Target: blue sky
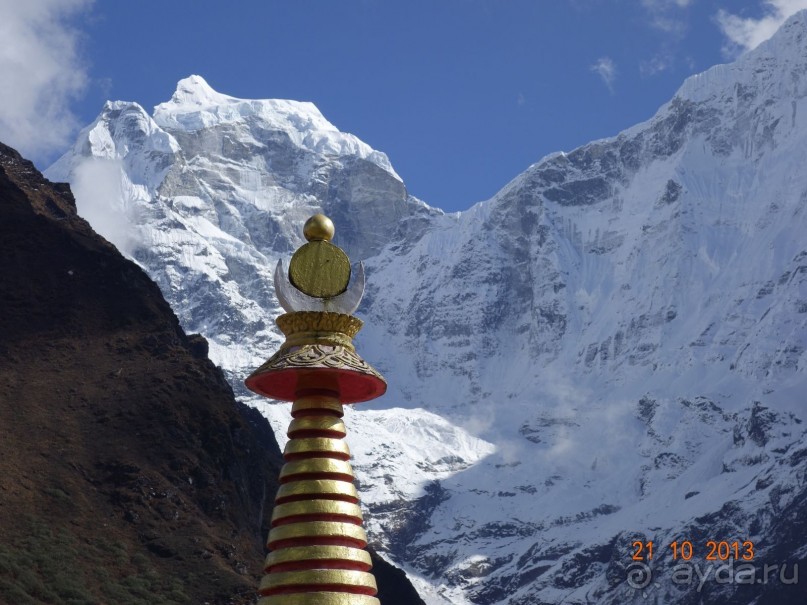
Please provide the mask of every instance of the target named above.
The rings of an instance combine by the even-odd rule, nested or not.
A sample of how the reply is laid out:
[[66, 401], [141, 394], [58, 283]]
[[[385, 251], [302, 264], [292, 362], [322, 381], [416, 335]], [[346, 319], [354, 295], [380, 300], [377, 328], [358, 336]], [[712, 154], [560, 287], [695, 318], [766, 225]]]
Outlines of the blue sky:
[[733, 58], [768, 37], [787, 16], [807, 5], [807, 0], [297, 0], [233, 1], [140, 0], [132, 3], [115, 0], [0, 0], [0, 114], [0, 140], [19, 148], [43, 168], [65, 150], [79, 128], [94, 120], [106, 98], [136, 101], [148, 109], [170, 97], [179, 78], [199, 73], [219, 92], [245, 98], [284, 98], [313, 101], [333, 124], [387, 153], [412, 194], [447, 211], [460, 210], [490, 196], [543, 155], [612, 135], [653, 115], [689, 75]]

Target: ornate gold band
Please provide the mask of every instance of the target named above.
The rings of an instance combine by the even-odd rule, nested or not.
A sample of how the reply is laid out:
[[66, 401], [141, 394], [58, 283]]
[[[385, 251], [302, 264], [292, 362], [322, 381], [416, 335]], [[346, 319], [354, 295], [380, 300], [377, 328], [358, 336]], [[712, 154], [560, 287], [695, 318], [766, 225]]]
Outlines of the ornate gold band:
[[335, 397], [317, 396], [305, 396], [294, 401], [291, 412], [292, 417], [318, 410], [325, 410], [342, 417], [344, 413], [343, 405]]
[[356, 504], [342, 501], [321, 499], [315, 500], [303, 500], [276, 505], [273, 510], [272, 517], [273, 526], [277, 522], [291, 517], [295, 517], [303, 515], [335, 515], [354, 518], [360, 523], [363, 519], [360, 507]]
[[369, 570], [372, 564], [370, 556], [367, 551], [356, 548], [341, 546], [305, 546], [286, 548], [274, 551], [268, 554], [265, 561], [265, 568], [291, 562], [332, 560], [333, 561], [345, 561], [364, 566]]
[[305, 332], [325, 333], [338, 332], [352, 339], [362, 327], [363, 322], [354, 316], [332, 312], [300, 311], [277, 316], [276, 322], [281, 331], [288, 337], [294, 334]]
[[352, 481], [354, 476], [352, 468], [349, 462], [330, 458], [310, 458], [301, 460], [287, 462], [281, 469], [280, 478], [281, 482], [288, 480], [297, 475], [306, 474], [325, 473], [336, 474], [345, 476], [345, 480]]
[[356, 503], [358, 502], [358, 494], [353, 483], [344, 481], [332, 480], [320, 480], [309, 479], [305, 480], [295, 481], [281, 485], [277, 493], [276, 499], [276, 503], [281, 504], [286, 501], [293, 500], [299, 496], [321, 496], [326, 498], [330, 497]]
[[311, 455], [320, 454], [325, 456], [329, 455], [347, 460], [350, 456], [350, 451], [346, 442], [342, 439], [320, 438], [300, 438], [290, 440], [286, 445], [284, 449], [284, 456], [293, 457], [301, 455]]
[[294, 418], [291, 422], [287, 431], [287, 435], [292, 438], [298, 433], [304, 431], [319, 431], [331, 433], [330, 437], [336, 437], [340, 438], [346, 436], [346, 429], [344, 424], [339, 418], [332, 416], [305, 416]]
[[370, 573], [351, 570], [315, 569], [317, 570], [307, 570], [273, 573], [265, 575], [260, 584], [259, 590], [262, 594], [281, 588], [297, 586], [314, 587], [318, 585], [323, 585], [331, 587], [340, 586], [349, 587], [354, 590], [358, 589], [365, 594], [374, 595], [378, 591], [375, 579]]
[[286, 350], [307, 345], [317, 345], [340, 346], [350, 350], [355, 351], [351, 338], [344, 334], [336, 332], [316, 332], [311, 331], [295, 333], [288, 336], [282, 346], [282, 350]]
[[366, 533], [361, 526], [351, 523], [324, 521], [312, 521], [278, 526], [271, 529], [268, 538], [268, 548], [273, 549], [272, 545], [278, 542], [306, 538], [313, 539], [317, 538], [338, 539], [343, 539], [360, 544], [362, 549], [366, 544]]

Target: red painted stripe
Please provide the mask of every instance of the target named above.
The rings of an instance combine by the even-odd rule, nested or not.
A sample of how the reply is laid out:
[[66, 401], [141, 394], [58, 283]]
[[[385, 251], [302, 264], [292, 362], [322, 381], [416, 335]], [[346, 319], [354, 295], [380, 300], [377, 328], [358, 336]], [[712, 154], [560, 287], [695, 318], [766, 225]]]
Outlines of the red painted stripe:
[[333, 559], [317, 559], [315, 560], [291, 561], [270, 566], [264, 569], [264, 573], [277, 573], [291, 571], [298, 571], [316, 569], [339, 569], [368, 572], [372, 569], [372, 565], [356, 561]]
[[338, 494], [321, 493], [317, 494], [305, 494], [293, 495], [277, 498], [275, 501], [276, 504], [280, 504], [297, 501], [320, 499], [326, 499], [342, 501], [358, 504], [359, 502], [358, 498], [346, 495]]
[[308, 472], [306, 473], [298, 473], [285, 476], [279, 479], [281, 484], [304, 480], [334, 480], [352, 483], [353, 481], [353, 476], [341, 473], [321, 472]]
[[277, 587], [273, 589], [266, 589], [260, 592], [260, 596], [266, 596], [288, 594], [326, 592], [337, 592], [373, 596], [377, 595], [377, 590], [370, 587], [355, 586], [338, 584], [309, 584], [307, 585], [296, 585]]
[[295, 400], [298, 399], [309, 396], [318, 396], [329, 397], [339, 399], [339, 392], [334, 390], [329, 389], [317, 388], [307, 388], [295, 391]]
[[363, 549], [367, 546], [367, 542], [363, 540], [354, 539], [346, 537], [316, 537], [292, 538], [268, 542], [267, 546], [271, 551], [298, 546], [342, 546]]
[[293, 453], [284, 455], [285, 461], [289, 461], [306, 459], [317, 458], [328, 458], [346, 461], [350, 459], [350, 455], [341, 452], [321, 451], [313, 451], [309, 452]]
[[286, 434], [292, 439], [317, 438], [328, 438], [341, 439], [345, 437], [345, 432], [326, 429], [296, 429], [298, 430], [291, 431]]
[[325, 416], [341, 418], [345, 415], [344, 414], [331, 409], [313, 408], [298, 410], [292, 412], [292, 417], [297, 418], [313, 416]]

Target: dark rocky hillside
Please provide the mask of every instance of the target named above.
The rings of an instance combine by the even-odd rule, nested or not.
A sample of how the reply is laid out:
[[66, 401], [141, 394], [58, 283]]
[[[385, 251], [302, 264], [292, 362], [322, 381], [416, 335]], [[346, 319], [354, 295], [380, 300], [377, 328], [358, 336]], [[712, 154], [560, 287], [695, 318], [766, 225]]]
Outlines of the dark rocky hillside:
[[[259, 413], [237, 402], [219, 370], [207, 359], [207, 344], [200, 336], [187, 336], [155, 284], [77, 216], [73, 197], [66, 185], [50, 183], [14, 150], [0, 144], [0, 537], [0, 603], [11, 605], [40, 604], [251, 604], [264, 555], [263, 546], [281, 459], [271, 428]], [[382, 595], [413, 595], [404, 602], [421, 603], [401, 572], [376, 560]], [[404, 603], [392, 596], [384, 605]]]

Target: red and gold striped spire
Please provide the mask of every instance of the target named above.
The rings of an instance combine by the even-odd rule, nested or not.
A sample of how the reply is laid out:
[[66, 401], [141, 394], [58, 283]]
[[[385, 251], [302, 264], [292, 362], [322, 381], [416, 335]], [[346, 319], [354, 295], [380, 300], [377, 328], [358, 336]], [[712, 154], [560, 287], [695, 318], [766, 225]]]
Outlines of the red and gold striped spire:
[[356, 354], [352, 341], [363, 322], [352, 316], [364, 290], [363, 268], [360, 264], [351, 285], [351, 267], [343, 251], [329, 242], [335, 232], [330, 219], [317, 214], [305, 224], [304, 233], [308, 241], [293, 255], [287, 277], [280, 262], [275, 273], [275, 287], [279, 300], [287, 312], [276, 320], [286, 339], [279, 351], [246, 379], [246, 387], [269, 398], [294, 402], [284, 457], [267, 546], [269, 550], [259, 590], [261, 597], [258, 605], [379, 605], [365, 534], [343, 421], [343, 405], [368, 400], [382, 395], [387, 388], [383, 377]]

